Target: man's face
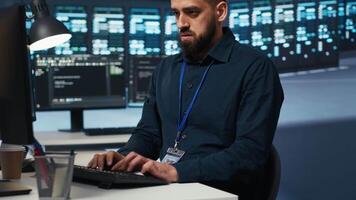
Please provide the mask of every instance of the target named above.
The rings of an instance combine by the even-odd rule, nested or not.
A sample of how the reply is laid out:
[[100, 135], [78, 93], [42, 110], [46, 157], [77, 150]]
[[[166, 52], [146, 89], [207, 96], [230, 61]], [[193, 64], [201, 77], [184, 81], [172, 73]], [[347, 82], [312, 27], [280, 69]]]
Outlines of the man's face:
[[175, 15], [177, 23], [179, 30], [179, 40], [184, 53], [188, 59], [193, 60], [197, 60], [200, 52], [207, 51], [216, 33], [217, 22], [217, 18], [213, 7], [205, 0], [171, 0], [171, 7], [172, 11]]

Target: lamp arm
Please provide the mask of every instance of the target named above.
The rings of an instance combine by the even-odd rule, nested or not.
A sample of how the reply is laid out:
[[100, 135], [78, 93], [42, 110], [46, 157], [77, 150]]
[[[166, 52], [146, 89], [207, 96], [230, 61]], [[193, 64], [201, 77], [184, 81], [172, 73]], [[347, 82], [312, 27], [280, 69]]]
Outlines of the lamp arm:
[[31, 0], [31, 9], [33, 14], [36, 20], [36, 18], [38, 18], [48, 16], [50, 15], [49, 9], [47, 4], [45, 0]]

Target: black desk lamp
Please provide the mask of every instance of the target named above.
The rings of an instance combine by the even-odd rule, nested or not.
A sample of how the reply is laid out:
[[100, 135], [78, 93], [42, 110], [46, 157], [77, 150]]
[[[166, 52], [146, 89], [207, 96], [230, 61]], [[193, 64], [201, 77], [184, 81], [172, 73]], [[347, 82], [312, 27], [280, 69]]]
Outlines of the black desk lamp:
[[31, 0], [31, 9], [34, 16], [35, 21], [32, 25], [30, 31], [30, 44], [29, 46], [30, 50], [35, 51], [51, 48], [65, 42], [71, 38], [72, 36], [66, 27], [60, 22], [56, 19], [50, 15], [49, 10], [47, 4], [45, 0]]

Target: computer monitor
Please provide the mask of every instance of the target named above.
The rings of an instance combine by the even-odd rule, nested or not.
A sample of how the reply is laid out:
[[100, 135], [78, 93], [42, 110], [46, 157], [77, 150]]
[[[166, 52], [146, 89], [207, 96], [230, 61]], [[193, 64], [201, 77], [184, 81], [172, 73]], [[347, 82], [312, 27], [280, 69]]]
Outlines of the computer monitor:
[[180, 50], [178, 38], [179, 31], [177, 26], [175, 16], [172, 12], [170, 8], [168, 10], [168, 8], [164, 10], [164, 32], [163, 37], [164, 41], [163, 46], [164, 51], [164, 55], [172, 55], [180, 53], [181, 50]]
[[274, 28], [273, 32], [274, 38], [274, 48], [272, 60], [280, 70], [288, 70], [291, 68], [296, 68], [301, 67], [297, 64], [297, 57], [295, 56], [296, 38], [295, 15], [295, 9], [296, 5], [295, 5], [293, 0], [276, 0], [274, 10]]
[[317, 47], [318, 43], [317, 44], [318, 36], [318, 25], [317, 27], [318, 22], [317, 17], [318, 17], [317, 2], [308, 0], [301, 0], [297, 2], [296, 15], [296, 42], [295, 53], [297, 57], [300, 67], [309, 68], [315, 68], [318, 63]]
[[346, 44], [346, 40], [345, 35], [346, 35], [345, 28], [345, 22], [346, 24], [345, 15], [346, 15], [345, 11], [346, 7], [345, 4], [345, 0], [338, 0], [338, 32], [340, 48], [341, 51], [345, 49]]
[[130, 8], [129, 13], [129, 55], [161, 55], [161, 30], [160, 25], [161, 21], [160, 8]]
[[88, 22], [88, 11], [87, 7], [79, 5], [57, 5], [53, 8], [56, 19], [63, 23], [68, 29], [72, 33], [72, 38], [68, 41], [62, 44], [55, 47], [54, 52], [55, 55], [65, 55], [82, 54], [86, 54], [90, 52], [90, 46], [88, 40], [89, 35]]
[[138, 106], [142, 106], [146, 97], [148, 96], [148, 92], [152, 75], [156, 67], [161, 61], [163, 57], [161, 56], [141, 56], [138, 55], [134, 56], [130, 56], [129, 73], [129, 106], [133, 107]]
[[123, 54], [125, 53], [125, 22], [124, 24], [125, 16], [123, 7], [113, 6], [96, 6], [93, 8], [92, 25], [92, 53], [95, 55]]
[[342, 50], [356, 50], [356, 0], [345, 0], [345, 4], [344, 2], [345, 8], [345, 21], [344, 19], [345, 25], [345, 32], [344, 49]]
[[83, 128], [83, 109], [90, 109], [117, 108], [123, 108], [127, 106], [126, 92], [127, 94], [125, 76], [126, 71], [124, 67], [124, 58], [120, 55], [91, 55], [86, 54], [82, 55], [68, 55], [38, 56], [35, 60], [35, 75], [36, 101], [36, 110], [71, 110], [71, 129], [66, 131], [81, 131]]
[[318, 7], [319, 14], [318, 15], [319, 22], [318, 29], [318, 48], [317, 46], [319, 59], [318, 65], [326, 67], [334, 67], [338, 65], [339, 60], [339, 56], [338, 21], [338, 17], [337, 12], [338, 8], [338, 4], [336, 0], [320, 0]]
[[1, 40], [0, 45], [0, 137], [3, 142], [14, 144], [31, 144], [33, 141], [33, 128], [32, 123], [35, 118], [35, 114], [32, 105], [32, 99], [31, 72], [29, 64], [29, 60], [26, 36], [25, 21], [25, 10], [23, 6], [14, 5], [14, 6], [0, 9], [0, 36]]
[[237, 41], [238, 41], [243, 44], [247, 44], [247, 45], [251, 44], [251, 22], [250, 18], [251, 14], [250, 8], [249, 1], [239, 0], [230, 4], [229, 17], [229, 26], [231, 30], [232, 30]]
[[54, 2], [50, 5], [57, 19], [63, 23], [69, 29], [73, 36], [70, 41], [54, 48], [48, 55], [37, 55], [33, 60], [33, 64], [35, 71], [36, 107], [37, 111], [70, 110], [71, 129], [63, 131], [81, 131], [84, 127], [83, 111], [90, 109], [123, 108], [127, 106], [127, 99], [126, 70], [123, 44], [125, 29], [123, 25], [124, 13], [122, 7], [94, 6], [92, 11], [87, 5], [80, 4], [76, 5], [72, 4], [65, 4], [62, 2]]
[[268, 0], [256, 0], [252, 2], [251, 25], [251, 45], [261, 51], [270, 58], [272, 58], [273, 52], [273, 11], [272, 2]]

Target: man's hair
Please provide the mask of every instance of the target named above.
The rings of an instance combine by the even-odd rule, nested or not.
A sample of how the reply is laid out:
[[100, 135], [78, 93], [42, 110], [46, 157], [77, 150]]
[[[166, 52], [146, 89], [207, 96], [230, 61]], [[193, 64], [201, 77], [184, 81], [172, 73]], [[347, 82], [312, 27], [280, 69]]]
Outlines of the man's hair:
[[226, 1], [228, 0], [206, 0], [210, 5], [214, 6], [221, 2], [222, 1], [228, 2]]

